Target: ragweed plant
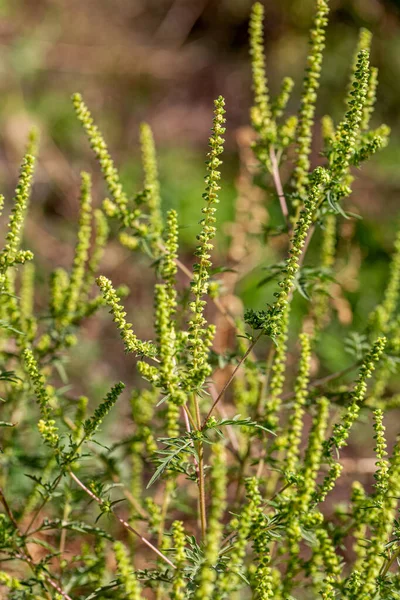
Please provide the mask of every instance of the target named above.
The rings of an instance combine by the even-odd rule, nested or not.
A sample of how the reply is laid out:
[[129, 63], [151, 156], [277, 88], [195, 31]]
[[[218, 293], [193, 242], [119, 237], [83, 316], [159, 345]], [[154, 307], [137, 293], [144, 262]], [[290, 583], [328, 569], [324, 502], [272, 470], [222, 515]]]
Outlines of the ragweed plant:
[[[400, 597], [400, 525], [398, 501], [400, 493], [400, 437], [394, 438], [387, 413], [400, 405], [392, 386], [400, 365], [400, 241], [396, 238], [388, 280], [379, 303], [366, 318], [362, 331], [348, 331], [347, 342], [338, 333], [338, 343], [350, 349], [353, 356], [344, 370], [329, 373], [319, 359], [327, 328], [335, 324], [333, 284], [338, 288], [337, 265], [343, 258], [339, 234], [342, 223], [355, 217], [347, 211], [355, 170], [388, 143], [389, 128], [383, 124], [371, 129], [379, 74], [370, 64], [371, 33], [362, 29], [350, 70], [342, 117], [337, 124], [327, 115], [322, 120], [323, 157], [315, 167], [311, 150], [317, 129], [316, 106], [328, 20], [328, 1], [317, 0], [298, 113], [286, 114], [295, 81], [286, 77], [276, 98], [269, 92], [263, 43], [263, 6], [256, 2], [250, 18], [250, 44], [254, 97], [246, 156], [238, 183], [237, 221], [245, 215], [264, 215], [275, 201], [281, 212], [281, 222], [253, 225], [249, 217], [229, 228], [240, 233], [240, 241], [232, 239], [228, 269], [213, 269], [225, 127], [225, 101], [221, 96], [215, 101], [203, 196], [199, 200], [199, 225], [192, 267], [182, 261], [179, 243], [180, 215], [163, 205], [153, 133], [148, 123], [141, 126], [142, 188], [133, 198], [126, 192], [107, 145], [81, 95], [73, 95], [73, 105], [97, 159], [109, 194], [100, 208], [93, 208], [91, 177], [86, 171], [81, 176], [79, 227], [71, 269], [55, 267], [49, 278], [46, 308], [36, 308], [36, 278], [30, 250], [24, 248], [24, 227], [34, 175], [36, 140], [31, 134], [23, 160], [0, 260], [0, 383], [2, 390], [0, 501], [0, 589], [3, 598], [75, 600], [114, 599], [301, 599], [390, 600]], [[110, 381], [102, 399], [76, 395], [68, 383], [68, 356], [86, 335], [84, 326], [98, 312], [114, 322], [123, 360], [139, 374], [129, 383]], [[154, 339], [140, 339], [137, 314], [124, 299], [129, 291], [101, 273], [109, 238], [117, 239], [134, 260], [141, 251], [154, 273]], [[263, 261], [263, 244], [279, 236], [282, 254], [259, 285], [274, 286], [272, 297], [266, 291], [264, 307], [230, 310], [246, 252], [256, 251], [247, 264], [252, 270], [255, 256]], [[352, 470], [348, 448], [361, 425], [369, 453], [370, 475]], [[112, 419], [129, 400], [132, 419]], [[230, 333], [222, 351], [218, 325]], [[134, 297], [140, 281], [127, 281]], [[102, 432], [112, 422], [114, 432]], [[102, 326], [97, 343], [102, 347]]]

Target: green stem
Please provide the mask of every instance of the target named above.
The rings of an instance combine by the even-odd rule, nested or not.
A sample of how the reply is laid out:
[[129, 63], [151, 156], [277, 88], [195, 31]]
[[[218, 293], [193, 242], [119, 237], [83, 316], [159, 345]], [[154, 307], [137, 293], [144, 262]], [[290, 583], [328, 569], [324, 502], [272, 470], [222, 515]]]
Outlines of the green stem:
[[[204, 539], [206, 533], [207, 523], [206, 507], [205, 488], [204, 463], [204, 447], [203, 443], [200, 439], [197, 444], [198, 456], [198, 476], [199, 498], [199, 508], [202, 538]], [[200, 431], [202, 427], [201, 421], [201, 417], [198, 399], [196, 394], [193, 394], [193, 400], [197, 423], [196, 429]]]

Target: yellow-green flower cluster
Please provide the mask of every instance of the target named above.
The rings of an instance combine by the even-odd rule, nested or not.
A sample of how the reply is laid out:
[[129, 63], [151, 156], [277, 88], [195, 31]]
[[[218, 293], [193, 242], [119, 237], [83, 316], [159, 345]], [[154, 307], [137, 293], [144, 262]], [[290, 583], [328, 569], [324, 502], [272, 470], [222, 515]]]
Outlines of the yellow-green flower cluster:
[[246, 497], [247, 501], [238, 516], [233, 518], [230, 524], [231, 528], [235, 534], [235, 538], [229, 553], [229, 569], [221, 573], [218, 578], [218, 600], [231, 596], [228, 595], [235, 590], [241, 580], [241, 573], [246, 555], [246, 548], [249, 541], [250, 533], [254, 519], [258, 513], [262, 500], [258, 485], [258, 480], [254, 477], [246, 480]]
[[210, 367], [208, 363], [208, 351], [213, 339], [214, 329], [208, 326], [204, 314], [205, 304], [204, 295], [207, 294], [211, 267], [210, 253], [213, 248], [212, 241], [216, 232], [215, 224], [216, 220], [215, 215], [216, 210], [215, 206], [218, 202], [219, 181], [221, 176], [219, 168], [222, 163], [219, 157], [223, 151], [224, 141], [222, 137], [226, 129], [222, 126], [225, 122], [224, 111], [225, 100], [220, 96], [215, 102], [215, 106], [212, 133], [209, 142], [210, 150], [207, 156], [207, 169], [208, 173], [205, 179], [206, 189], [203, 195], [205, 206], [202, 210], [204, 217], [201, 222], [201, 233], [197, 236], [198, 244], [195, 254], [198, 260], [193, 268], [193, 280], [191, 284], [191, 289], [194, 299], [190, 304], [190, 310], [194, 314], [189, 324], [189, 350], [191, 354], [191, 358], [188, 370], [187, 385], [188, 389], [199, 388], [210, 374]]
[[[371, 117], [372, 116], [376, 99], [376, 92], [378, 81], [378, 69], [374, 67], [371, 67], [367, 93], [363, 110], [363, 114], [362, 121], [360, 125], [360, 131], [367, 131]], [[347, 100], [348, 107], [351, 101], [352, 82], [357, 68], [358, 56], [361, 51], [365, 50], [370, 52], [372, 39], [372, 35], [370, 31], [364, 28], [360, 28], [359, 37], [355, 54], [353, 59], [352, 74], [350, 81], [349, 92]]]
[[[174, 317], [177, 303], [176, 299], [175, 280], [177, 269], [176, 263], [178, 246], [178, 231], [177, 216], [175, 211], [168, 211], [165, 246], [160, 259], [159, 272], [165, 283], [155, 285], [156, 331], [158, 340], [160, 365], [157, 385], [161, 387], [163, 391], [168, 397], [169, 403], [181, 405], [185, 402], [186, 396], [181, 388], [177, 362], [177, 344]], [[179, 416], [178, 412], [170, 406], [169, 411], [170, 424], [173, 430], [177, 428], [172, 423]]]
[[300, 512], [306, 512], [309, 505], [316, 486], [316, 480], [321, 464], [323, 453], [323, 444], [327, 427], [329, 412], [329, 402], [324, 396], [317, 401], [317, 412], [312, 424], [304, 460], [304, 465], [302, 471], [302, 478], [297, 493]]
[[[329, 273], [331, 272], [335, 262], [336, 246], [336, 236], [337, 218], [335, 214], [329, 213], [325, 215], [323, 223], [321, 254], [320, 264], [322, 269]], [[314, 299], [314, 313], [315, 329], [317, 333], [329, 319], [329, 296], [328, 294], [329, 282], [321, 282], [317, 293]]]
[[371, 51], [372, 35], [370, 31], [364, 27], [359, 30], [359, 34], [356, 48], [354, 53], [351, 67], [351, 71], [349, 83], [348, 88], [348, 93], [346, 99], [346, 103], [347, 107], [351, 106], [352, 97], [351, 93], [353, 89], [353, 85], [355, 73], [357, 72], [359, 55], [364, 50], [369, 52]]
[[136, 426], [136, 435], [130, 447], [131, 451], [131, 492], [135, 499], [139, 500], [142, 496], [143, 486], [142, 477], [144, 465], [143, 457], [144, 451], [144, 447], [150, 448], [151, 443], [155, 446], [152, 450], [152, 454], [157, 447], [150, 426], [154, 414], [154, 410], [158, 395], [158, 391], [144, 389], [142, 390], [134, 390], [131, 396], [132, 419]]
[[104, 139], [99, 129], [95, 124], [91, 114], [84, 102], [80, 94], [74, 94], [72, 97], [73, 104], [78, 118], [82, 124], [102, 171], [106, 183], [113, 200], [108, 202], [109, 211], [105, 209], [106, 215], [113, 211], [113, 216], [117, 216], [124, 226], [131, 228], [135, 234], [141, 237], [145, 236], [148, 232], [148, 228], [144, 223], [140, 222], [141, 210], [137, 208], [133, 210], [129, 208], [129, 200], [123, 189], [117, 170], [111, 157]]
[[301, 352], [299, 364], [299, 372], [295, 384], [295, 395], [293, 404], [288, 423], [288, 433], [286, 439], [286, 448], [285, 469], [288, 474], [294, 472], [298, 469], [299, 451], [303, 426], [304, 405], [307, 398], [307, 391], [310, 374], [311, 350], [310, 337], [304, 333], [300, 335]]
[[77, 308], [84, 278], [86, 262], [87, 262], [91, 235], [91, 202], [91, 176], [87, 173], [82, 171], [81, 176], [80, 209], [79, 228], [77, 241], [71, 274], [69, 280], [69, 284], [65, 294], [63, 310], [63, 322], [67, 325], [73, 318]]
[[29, 344], [33, 339], [37, 329], [37, 322], [33, 315], [34, 295], [35, 273], [35, 269], [33, 263], [28, 263], [24, 268], [21, 276], [20, 299], [19, 307], [20, 309], [20, 326], [25, 335], [25, 339]]
[[[390, 538], [395, 524], [394, 521], [397, 511], [398, 497], [400, 493], [400, 446], [398, 440], [392, 454], [388, 471], [382, 474], [385, 481], [383, 486], [378, 487], [377, 492], [377, 499], [379, 503], [378, 510], [370, 512], [368, 522], [371, 532], [369, 541], [362, 564], [363, 568], [361, 579], [361, 584], [359, 589], [357, 598], [361, 600], [366, 600], [378, 592], [380, 583], [380, 577], [385, 571], [385, 563], [388, 559], [386, 549], [387, 543]], [[379, 442], [380, 448], [377, 454], [382, 453], [383, 449], [382, 445], [382, 441]], [[386, 471], [386, 464], [383, 469]], [[378, 435], [382, 437], [382, 432]]]
[[271, 539], [268, 533], [268, 522], [260, 507], [254, 513], [252, 527], [252, 533], [253, 549], [257, 560], [252, 585], [255, 596], [263, 600], [267, 600], [274, 598], [274, 594], [272, 570], [270, 564], [271, 557], [270, 552], [270, 545]]
[[357, 557], [354, 567], [356, 572], [358, 568], [362, 569], [366, 550], [366, 546], [365, 542], [366, 536], [368, 517], [368, 511], [366, 510], [369, 500], [364, 488], [360, 482], [356, 481], [352, 485], [351, 501], [352, 515], [356, 524], [353, 531], [353, 536], [354, 540], [353, 549]]
[[376, 445], [375, 449], [377, 460], [376, 464], [377, 470], [374, 475], [376, 481], [375, 485], [376, 489], [376, 499], [379, 505], [380, 504], [387, 490], [388, 484], [388, 479], [389, 463], [386, 458], [387, 454], [387, 446], [385, 436], [385, 427], [383, 423], [383, 411], [377, 408], [374, 412], [374, 425]]
[[24, 251], [20, 254], [20, 247], [23, 228], [29, 199], [30, 195], [35, 163], [35, 157], [27, 153], [23, 160], [14, 199], [14, 206], [9, 220], [5, 246], [0, 254], [0, 271], [4, 274], [8, 267], [18, 262], [25, 262], [25, 260], [29, 260], [33, 257], [32, 253]]
[[128, 204], [128, 199], [122, 187], [117, 170], [110, 155], [104, 139], [99, 129], [95, 124], [91, 114], [84, 102], [80, 94], [74, 94], [72, 97], [73, 104], [78, 118], [82, 124], [88, 137], [91, 146], [99, 162], [106, 182], [111, 195], [116, 205], [122, 212], [126, 211]]
[[172, 586], [171, 600], [185, 600], [186, 596], [186, 582], [184, 576], [184, 569], [186, 561], [185, 544], [186, 546], [185, 531], [183, 521], [174, 521], [172, 527], [172, 532], [174, 545], [176, 570]]
[[113, 321], [116, 323], [125, 346], [126, 352], [152, 357], [156, 356], [156, 350], [153, 344], [149, 342], [143, 342], [138, 339], [131, 329], [132, 325], [125, 320], [126, 313], [120, 303], [120, 299], [117, 293], [113, 287], [111, 281], [104, 276], [100, 276], [96, 281], [102, 293], [106, 305], [110, 308], [110, 312], [113, 316]]
[[324, 115], [321, 120], [322, 135], [324, 143], [324, 151], [326, 154], [334, 138], [335, 134], [335, 129], [333, 119], [328, 115]]
[[157, 284], [155, 288], [156, 312], [156, 330], [159, 346], [159, 350], [158, 354], [160, 362], [158, 373], [158, 385], [168, 397], [168, 401], [180, 405], [186, 401], [186, 396], [180, 385], [180, 379], [176, 362], [176, 340], [174, 324], [172, 316], [170, 299], [166, 284]]
[[289, 325], [290, 309], [290, 305], [288, 302], [282, 314], [281, 333], [276, 342], [275, 354], [271, 371], [271, 379], [269, 387], [269, 392], [266, 403], [265, 412], [266, 426], [269, 428], [276, 428], [279, 422], [279, 411], [281, 404], [281, 396], [285, 379], [285, 372], [287, 356], [287, 346]]
[[101, 209], [97, 209], [93, 212], [95, 227], [95, 237], [90, 258], [88, 262], [86, 272], [82, 283], [81, 296], [81, 303], [85, 302], [92, 286], [95, 281], [95, 277], [108, 239], [109, 232], [109, 228], [106, 216]]
[[3, 586], [7, 587], [11, 590], [21, 590], [23, 587], [20, 582], [17, 578], [12, 576], [6, 572], [4, 571], [0, 571], [0, 585]]
[[153, 249], [157, 255], [160, 251], [159, 244], [159, 240], [162, 229], [162, 219], [160, 207], [160, 189], [156, 154], [154, 140], [152, 130], [148, 124], [142, 123], [140, 130], [140, 138], [142, 153], [142, 161], [144, 172], [144, 183], [145, 189], [149, 191], [147, 202], [149, 210], [149, 232], [151, 236]]
[[394, 247], [394, 251], [391, 258], [390, 269], [389, 275], [382, 303], [375, 308], [369, 319], [370, 320], [370, 324], [379, 327], [379, 330], [386, 334], [389, 327], [398, 304], [400, 289], [400, 229], [397, 233]]
[[351, 428], [358, 417], [361, 404], [366, 396], [368, 379], [371, 378], [373, 373], [386, 345], [386, 338], [380, 337], [373, 345], [370, 351], [365, 358], [360, 369], [359, 376], [355, 387], [351, 395], [351, 402], [340, 423], [335, 425], [330, 439], [327, 446], [329, 448], [335, 447], [339, 449], [345, 445]]
[[149, 531], [154, 534], [158, 532], [160, 528], [162, 521], [162, 514], [161, 507], [155, 502], [153, 498], [149, 496], [145, 498], [144, 503], [148, 516]]
[[212, 452], [212, 460], [210, 482], [210, 492], [211, 502], [205, 542], [204, 555], [204, 561], [200, 570], [198, 584], [194, 597], [196, 600], [200, 600], [211, 597], [215, 586], [215, 582], [217, 575], [215, 567], [218, 559], [223, 529], [222, 519], [226, 508], [226, 490], [227, 484], [225, 451], [222, 443], [218, 442], [213, 445]]
[[54, 448], [58, 447], [59, 439], [58, 428], [55, 425], [55, 421], [51, 417], [52, 410], [49, 396], [46, 390], [44, 377], [40, 372], [38, 364], [33, 354], [32, 350], [27, 348], [23, 352], [22, 356], [25, 368], [29, 376], [33, 386], [39, 406], [42, 418], [38, 423], [38, 429], [47, 444]]
[[332, 158], [331, 167], [334, 180], [340, 182], [336, 187], [337, 196], [348, 196], [349, 190], [344, 186], [340, 184], [341, 180], [347, 171], [353, 154], [355, 150], [361, 123], [368, 90], [369, 74], [369, 51], [364, 49], [359, 52], [352, 87], [350, 94], [349, 109], [346, 113], [343, 121], [339, 124], [334, 142], [332, 146]]
[[341, 560], [337, 553], [334, 545], [326, 529], [323, 524], [315, 528], [315, 536], [318, 542], [318, 547], [315, 549], [314, 554], [318, 554], [320, 560], [321, 560], [324, 567], [324, 572], [325, 578], [320, 588], [321, 595], [325, 594], [327, 598], [332, 598], [333, 585], [338, 579], [341, 572]]
[[297, 155], [294, 172], [293, 186], [296, 195], [303, 197], [306, 191], [310, 166], [309, 156], [311, 152], [312, 130], [314, 123], [315, 108], [320, 77], [323, 53], [325, 45], [325, 32], [328, 21], [327, 17], [329, 10], [327, 0], [317, 0], [316, 7], [316, 13], [314, 22], [310, 32], [310, 50], [307, 61], [306, 75], [304, 79], [299, 118], [297, 129], [297, 145], [296, 149]]
[[[268, 84], [265, 66], [264, 43], [263, 37], [264, 31], [263, 25], [264, 13], [264, 7], [260, 2], [256, 2], [253, 6], [251, 16], [249, 29], [250, 39], [250, 54], [252, 58], [252, 69], [254, 100], [255, 104], [251, 112], [252, 124], [255, 129], [261, 136], [264, 140], [274, 134], [274, 125], [271, 118], [271, 110], [269, 97]], [[286, 95], [288, 92], [288, 85], [286, 81]]]
[[68, 289], [69, 283], [69, 278], [67, 272], [61, 268], [56, 268], [52, 273], [50, 277], [50, 311], [53, 318], [55, 319], [59, 318], [62, 313], [63, 309], [66, 290]]
[[272, 118], [275, 120], [281, 117], [286, 107], [290, 97], [290, 95], [294, 86], [294, 82], [292, 78], [288, 77], [285, 77], [282, 82], [280, 93], [274, 101], [271, 110], [272, 114]]
[[132, 567], [132, 562], [126, 548], [123, 543], [116, 541], [113, 546], [117, 567], [117, 573], [122, 583], [126, 600], [142, 600], [143, 597], [141, 591], [141, 587], [139, 582]]
[[339, 449], [346, 445], [349, 434], [352, 427], [359, 415], [361, 405], [365, 398], [367, 390], [367, 381], [371, 377], [382, 354], [387, 340], [383, 336], [373, 344], [371, 349], [363, 361], [355, 387], [351, 395], [351, 401], [340, 422], [334, 426], [332, 436], [324, 443], [324, 454], [328, 459], [330, 464], [330, 468], [326, 477], [314, 496], [315, 502], [323, 502], [329, 492], [333, 489], [336, 479], [339, 477], [342, 470], [342, 466], [331, 458], [331, 450], [334, 448]]

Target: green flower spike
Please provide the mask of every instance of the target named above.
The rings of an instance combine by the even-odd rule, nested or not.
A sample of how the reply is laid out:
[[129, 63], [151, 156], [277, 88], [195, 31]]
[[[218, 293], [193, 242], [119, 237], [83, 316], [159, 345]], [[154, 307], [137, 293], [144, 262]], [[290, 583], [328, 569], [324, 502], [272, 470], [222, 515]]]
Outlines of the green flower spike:
[[109, 308], [115, 322], [120, 332], [120, 335], [124, 342], [126, 352], [133, 353], [140, 356], [145, 356], [153, 358], [156, 356], [156, 348], [152, 343], [140, 341], [131, 329], [131, 324], [125, 320], [126, 313], [120, 303], [120, 299], [117, 293], [114, 289], [110, 280], [101, 275], [96, 281], [102, 293], [105, 303]]
[[124, 544], [117, 541], [113, 546], [115, 556], [117, 564], [117, 573], [122, 582], [122, 584], [124, 591], [124, 598], [127, 600], [142, 600], [143, 598], [140, 584], [132, 568], [132, 561]]
[[205, 179], [206, 189], [203, 195], [205, 206], [202, 210], [204, 217], [201, 222], [201, 231], [197, 238], [199, 243], [195, 252], [198, 261], [193, 268], [193, 280], [191, 284], [191, 289], [194, 299], [189, 305], [193, 316], [189, 324], [189, 349], [191, 353], [191, 361], [189, 365], [187, 387], [196, 389], [201, 386], [210, 374], [211, 370], [208, 360], [208, 353], [214, 334], [214, 328], [208, 327], [204, 314], [206, 302], [203, 298], [207, 294], [211, 267], [210, 253], [213, 248], [212, 241], [216, 234], [215, 221], [215, 206], [218, 202], [219, 181], [221, 176], [219, 168], [222, 163], [219, 157], [223, 151], [224, 140], [221, 136], [225, 133], [224, 99], [220, 96], [215, 102], [215, 106], [212, 133], [209, 142], [210, 150], [207, 156], [207, 169], [208, 173]]
[[44, 440], [47, 444], [54, 448], [58, 447], [59, 439], [58, 428], [55, 425], [55, 421], [51, 417], [52, 410], [49, 396], [46, 390], [44, 376], [39, 372], [39, 367], [31, 349], [24, 349], [23, 354], [24, 365], [29, 376], [33, 386], [39, 406], [42, 418], [38, 423], [38, 429]]
[[90, 246], [91, 230], [91, 179], [88, 173], [82, 172], [81, 177], [80, 212], [78, 238], [68, 287], [65, 294], [65, 298], [63, 310], [63, 319], [66, 324], [73, 319], [77, 308], [84, 278], [86, 264], [88, 257], [88, 251]]
[[[310, 166], [309, 156], [311, 152], [312, 132], [314, 122], [315, 108], [320, 79], [321, 68], [325, 43], [325, 32], [328, 21], [327, 17], [329, 10], [327, 0], [317, 0], [316, 5], [316, 13], [314, 22], [310, 32], [310, 49], [307, 61], [306, 74], [304, 79], [297, 131], [297, 146], [296, 150], [297, 156], [294, 170], [293, 185], [296, 196], [301, 198], [305, 195], [308, 184], [308, 177]], [[298, 200], [294, 204], [301, 205]]]

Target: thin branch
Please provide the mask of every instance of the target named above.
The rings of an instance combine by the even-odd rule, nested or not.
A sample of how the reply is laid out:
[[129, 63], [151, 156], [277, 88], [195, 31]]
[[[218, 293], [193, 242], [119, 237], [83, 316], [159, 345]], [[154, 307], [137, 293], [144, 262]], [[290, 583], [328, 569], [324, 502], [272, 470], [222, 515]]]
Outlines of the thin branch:
[[[205, 538], [207, 523], [206, 507], [205, 488], [204, 463], [204, 446], [202, 440], [199, 440], [197, 444], [198, 446], [198, 477], [199, 499], [199, 507], [202, 538]], [[197, 394], [193, 393], [193, 400], [197, 423], [196, 429], [200, 431], [202, 426], [201, 421], [200, 409]]]
[[[168, 564], [175, 569], [176, 567], [169, 559], [148, 540], [143, 536], [136, 530], [126, 521], [117, 515], [111, 507], [111, 511], [115, 518], [127, 529], [134, 534], [145, 544], [157, 554], [161, 558]], [[97, 496], [83, 484], [77, 476], [71, 471], [68, 471], [71, 477], [83, 491], [91, 497], [95, 501], [101, 506], [104, 504], [103, 500]]]
[[279, 201], [282, 213], [289, 231], [290, 234], [291, 226], [289, 212], [286, 200], [284, 193], [279, 171], [279, 167], [277, 159], [274, 148], [271, 145], [270, 150], [270, 157], [272, 169], [272, 175]]
[[202, 427], [203, 428], [210, 417], [215, 408], [220, 401], [224, 395], [227, 389], [230, 385], [241, 366], [252, 351], [256, 344], [263, 334], [265, 332], [261, 331], [252, 342], [234, 369], [215, 400], [212, 405], [204, 420]]
[[19, 534], [19, 528], [16, 520], [7, 502], [3, 492], [1, 488], [0, 489], [0, 502], [2, 503], [7, 514], [14, 527], [17, 531]]

